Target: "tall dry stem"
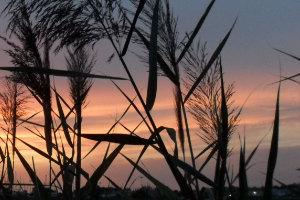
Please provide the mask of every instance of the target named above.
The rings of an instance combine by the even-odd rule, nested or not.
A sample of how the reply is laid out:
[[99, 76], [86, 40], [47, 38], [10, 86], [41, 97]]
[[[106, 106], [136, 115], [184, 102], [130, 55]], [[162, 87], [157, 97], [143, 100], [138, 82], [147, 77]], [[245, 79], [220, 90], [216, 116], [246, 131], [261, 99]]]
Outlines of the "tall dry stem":
[[[80, 181], [81, 159], [81, 134], [82, 114], [82, 110], [87, 97], [89, 91], [92, 85], [92, 80], [85, 77], [74, 77], [70, 78], [69, 77], [70, 95], [75, 108], [76, 116], [76, 120], [77, 140], [77, 157], [76, 164], [77, 162], [76, 169], [76, 193], [77, 199], [80, 199]], [[95, 63], [95, 58], [90, 56], [86, 49], [81, 49], [72, 51], [68, 50], [68, 57], [66, 58], [67, 66], [68, 70], [86, 73], [90, 73]]]
[[28, 102], [29, 96], [25, 94], [25, 91], [23, 87], [19, 84], [11, 80], [10, 77], [5, 77], [5, 79], [3, 83], [5, 90], [1, 92], [0, 93], [0, 112], [4, 121], [6, 126], [5, 129], [6, 130], [8, 134], [12, 136], [12, 144], [13, 166], [14, 169], [14, 159], [16, 143], [17, 123], [18, 119], [25, 115], [26, 113], [26, 108], [27, 110], [26, 103]]
[[[15, 1], [10, 1], [5, 9], [5, 11], [9, 17], [9, 23], [7, 29], [9, 31], [10, 35], [16, 37], [20, 43], [20, 45], [16, 45], [15, 43], [11, 42], [5, 38], [0, 37], [12, 48], [6, 51], [11, 58], [11, 62], [15, 67], [32, 68], [39, 68], [50, 69], [50, 64], [49, 53], [51, 46], [47, 37], [38, 37], [35, 26], [33, 24], [29, 7], [24, 0], [19, 0]], [[48, 74], [39, 74], [19, 72], [15, 72], [12, 77], [13, 81], [24, 84], [35, 98], [42, 106], [44, 114], [44, 132], [46, 140], [46, 145], [49, 155], [52, 155], [52, 139], [51, 132], [52, 118], [51, 114], [52, 110], [51, 99], [50, 78]], [[43, 50], [40, 52], [41, 45]]]

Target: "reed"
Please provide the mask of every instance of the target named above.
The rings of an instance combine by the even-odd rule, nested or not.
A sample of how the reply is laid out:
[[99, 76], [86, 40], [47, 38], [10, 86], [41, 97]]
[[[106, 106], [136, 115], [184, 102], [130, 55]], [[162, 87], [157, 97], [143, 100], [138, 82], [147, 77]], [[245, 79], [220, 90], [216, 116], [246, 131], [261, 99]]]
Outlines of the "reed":
[[[80, 176], [81, 162], [81, 135], [82, 127], [81, 129], [82, 119], [82, 110], [86, 100], [89, 91], [92, 85], [91, 80], [86, 77], [70, 77], [69, 80], [70, 90], [70, 94], [72, 101], [74, 105], [76, 116], [76, 122], [75, 122], [77, 138], [77, 157], [76, 164], [77, 162], [76, 169], [76, 193], [77, 199], [80, 199], [80, 185], [81, 180]], [[90, 57], [87, 51], [83, 48], [76, 51], [71, 52], [69, 49], [68, 53], [68, 57], [66, 59], [68, 71], [73, 71], [85, 73], [89, 74], [94, 66], [95, 64], [95, 59]]]
[[[11, 143], [16, 154], [37, 189], [38, 199], [50, 199], [48, 191], [37, 176], [34, 161], [32, 167], [15, 145], [17, 140], [50, 162], [50, 190], [53, 186], [63, 193], [63, 199], [84, 199], [93, 198], [100, 178], [105, 178], [127, 198], [131, 198], [126, 191], [136, 169], [153, 184], [165, 199], [201, 199], [203, 194], [200, 185], [205, 184], [214, 189], [214, 199], [221, 200], [225, 199], [225, 188], [229, 187], [231, 193], [235, 181], [239, 180], [239, 199], [248, 199], [247, 169], [261, 142], [261, 140], [246, 159], [246, 139], [240, 149], [239, 171], [230, 179], [229, 174], [228, 159], [230, 155], [229, 143], [232, 135], [236, 130], [242, 108], [234, 107], [232, 103], [234, 88], [223, 76], [221, 54], [236, 24], [236, 19], [231, 25], [219, 44], [214, 48], [211, 54], [206, 53], [206, 42], [202, 47], [200, 42], [196, 45], [196, 40], [216, 1], [210, 1], [193, 29], [187, 32], [181, 39], [177, 25], [177, 18], [168, 0], [150, 0], [130, 1], [132, 8], [125, 7], [120, 0], [94, 0], [80, 1], [58, 0], [15, 0], [7, 3], [4, 12], [9, 17], [8, 32], [19, 41], [18, 45], [1, 36], [10, 47], [6, 52], [11, 59], [12, 66], [0, 68], [12, 72], [11, 82], [7, 83], [8, 93], [0, 93], [0, 111], [8, 128], [4, 130], [7, 135], [7, 140], [1, 139], [5, 146], [5, 152], [0, 147], [0, 155], [2, 162], [2, 172], [0, 187], [4, 188], [3, 184], [5, 164], [9, 181], [13, 183], [15, 179], [8, 146]], [[85, 134], [82, 128], [83, 110], [94, 79], [105, 79], [110, 81], [127, 101], [129, 105], [106, 133]], [[155, 108], [157, 92], [160, 88], [158, 78], [161, 74], [172, 84], [175, 115], [177, 127], [168, 127], [161, 125], [159, 119], [154, 118], [152, 113]], [[93, 74], [92, 70], [95, 64], [95, 55], [86, 50], [101, 40], [109, 41], [114, 52], [108, 60], [117, 59], [126, 74], [125, 78], [106, 75]], [[141, 162], [145, 153], [149, 148], [154, 149], [166, 162], [180, 189], [179, 195], [142, 167]], [[278, 149], [279, 135], [279, 105], [280, 87], [279, 85], [274, 122], [264, 194], [264, 199], [271, 199], [272, 184]], [[131, 49], [138, 47], [144, 50], [144, 54], [134, 54], [147, 63], [148, 72], [146, 93], [140, 90], [126, 59]], [[20, 119], [26, 115], [21, 109], [26, 100], [20, 97], [24, 92], [17, 87], [20, 82], [41, 106], [44, 116], [44, 123], [32, 122], [37, 113], [25, 119]], [[117, 157], [122, 157], [131, 165], [132, 169], [123, 188], [105, 174]], [[91, 152], [99, 152], [98, 146], [107, 141], [108, 143], [103, 160], [90, 175], [82, 167], [82, 159], [89, 156]], [[17, 136], [17, 125], [26, 125], [26, 130], [46, 143], [46, 152]], [[66, 49], [66, 70], [53, 68], [50, 64], [50, 52], [58, 52]], [[70, 104], [60, 93], [52, 76], [68, 77], [69, 83]], [[122, 151], [126, 145], [139, 145], [143, 147], [136, 161], [132, 160]], [[131, 108], [138, 115], [136, 127], [132, 130], [122, 121]], [[82, 138], [98, 141], [83, 158], [82, 154]], [[215, 176], [211, 178], [201, 172], [213, 159], [215, 163]], [[190, 126], [191, 120], [195, 120], [199, 127], [198, 138], [192, 141]], [[134, 98], [130, 97], [127, 90], [120, 86], [122, 81], [129, 83], [134, 93]], [[138, 135], [137, 130], [142, 124], [150, 134], [145, 138]], [[202, 142], [207, 146], [199, 152], [194, 145]], [[112, 130], [117, 126], [121, 126], [123, 131], [112, 134]], [[33, 127], [41, 127], [45, 131], [41, 134]], [[54, 97], [56, 101], [56, 110], [51, 106]], [[174, 147], [172, 152], [168, 146], [169, 140]], [[118, 143], [112, 151], [110, 143]], [[280, 80], [292, 80], [296, 75]], [[71, 117], [75, 117], [75, 125], [71, 124]], [[59, 167], [57, 171], [53, 169], [51, 163]], [[81, 178], [86, 178], [86, 184], [82, 185]], [[298, 58], [282, 51], [276, 50], [294, 58]], [[202, 164], [198, 160], [206, 155]], [[74, 184], [75, 190], [71, 191]]]

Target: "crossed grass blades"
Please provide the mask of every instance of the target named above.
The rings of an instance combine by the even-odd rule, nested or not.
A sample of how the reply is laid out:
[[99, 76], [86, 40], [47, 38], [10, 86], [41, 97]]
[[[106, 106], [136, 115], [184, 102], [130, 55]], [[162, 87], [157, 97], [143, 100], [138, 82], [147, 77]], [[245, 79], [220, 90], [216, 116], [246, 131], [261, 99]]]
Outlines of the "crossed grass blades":
[[[247, 168], [260, 143], [256, 146], [247, 159], [245, 158], [246, 144], [241, 145], [239, 173], [231, 180], [228, 175], [227, 160], [230, 152], [228, 148], [230, 137], [235, 131], [241, 109], [232, 106], [231, 99], [234, 92], [232, 84], [226, 85], [223, 76], [223, 69], [220, 53], [227, 42], [236, 22], [234, 22], [210, 56], [199, 45], [195, 48], [193, 44], [207, 17], [215, 4], [215, 0], [211, 0], [192, 31], [186, 33], [186, 37], [180, 39], [176, 19], [168, 0], [151, 0], [129, 1], [134, 8], [128, 9], [121, 1], [97, 0], [78, 1], [60, 0], [15, 0], [8, 3], [3, 12], [9, 19], [7, 30], [10, 36], [19, 40], [15, 44], [9, 38], [1, 37], [11, 48], [6, 51], [11, 60], [12, 66], [0, 68], [0, 69], [13, 72], [9, 80], [12, 85], [22, 84], [43, 109], [44, 123], [40, 124], [32, 121], [36, 113], [26, 119], [20, 119], [24, 114], [21, 104], [16, 103], [16, 96], [7, 99], [3, 93], [1, 112], [8, 127], [3, 130], [7, 136], [6, 139], [0, 138], [5, 146], [5, 152], [0, 147], [0, 154], [3, 166], [0, 187], [9, 196], [3, 184], [5, 173], [5, 162], [9, 181], [13, 185], [15, 179], [8, 146], [12, 143], [13, 161], [15, 152], [36, 188], [36, 199], [49, 199], [49, 191], [37, 176], [33, 158], [33, 168], [23, 156], [16, 145], [16, 139], [49, 161], [49, 186], [63, 193], [63, 199], [82, 199], [93, 198], [99, 180], [104, 177], [123, 193], [124, 197], [131, 199], [125, 191], [136, 169], [157, 187], [164, 199], [201, 199], [202, 195], [200, 185], [204, 183], [214, 189], [214, 198], [218, 200], [225, 199], [225, 185], [231, 188], [235, 180], [239, 179], [240, 199], [247, 199]], [[128, 101], [129, 105], [122, 115], [111, 127], [106, 134], [82, 134], [82, 110], [92, 84], [91, 78], [110, 80]], [[176, 128], [158, 126], [159, 121], [154, 121], [151, 111], [155, 106], [156, 95], [159, 88], [158, 78], [161, 74], [173, 84], [175, 108]], [[91, 58], [86, 50], [102, 39], [109, 40], [115, 53], [108, 60], [118, 59], [127, 74], [127, 78], [93, 74], [91, 73], [95, 63], [94, 57]], [[180, 194], [176, 193], [140, 166], [140, 161], [148, 148], [153, 148], [164, 158], [180, 189]], [[125, 60], [131, 46], [137, 46], [145, 50], [145, 54], [136, 55], [147, 63], [149, 73], [146, 96], [142, 94]], [[89, 174], [82, 168], [81, 137], [98, 141], [84, 158], [104, 142], [109, 142], [103, 160], [93, 173]], [[271, 189], [278, 148], [279, 120], [279, 89], [278, 92], [273, 134], [267, 171], [264, 199], [271, 199]], [[104, 175], [118, 156], [124, 157], [133, 167], [123, 188]], [[29, 134], [34, 134], [46, 143], [47, 153], [33, 146], [17, 136], [17, 129], [19, 125], [24, 125]], [[52, 76], [69, 77], [72, 105], [69, 105], [56, 89]], [[52, 68], [49, 55], [52, 50], [58, 52], [66, 49], [68, 53], [66, 60], [67, 70]], [[131, 108], [140, 116], [140, 122], [133, 131], [121, 122]], [[134, 161], [122, 153], [124, 145], [142, 145], [143, 149], [138, 155], [138, 159]], [[199, 132], [200, 140], [191, 141], [188, 110], [200, 127]], [[215, 175], [213, 180], [200, 172], [214, 157], [216, 160]], [[129, 81], [135, 93], [135, 98], [131, 99], [119, 85], [121, 81]], [[148, 128], [149, 138], [142, 138], [135, 133], [142, 123]], [[167, 133], [174, 145], [174, 151], [170, 152], [161, 135]], [[192, 142], [202, 142], [208, 145], [197, 155]], [[122, 126], [128, 133], [111, 133], [116, 126]], [[204, 163], [199, 163], [198, 160], [205, 152], [209, 153]], [[28, 125], [42, 127], [45, 131], [41, 134]], [[57, 112], [52, 108], [53, 94], [56, 101]], [[81, 176], [86, 180], [86, 184], [81, 187]], [[110, 143], [118, 143], [117, 147], [112, 150]], [[76, 177], [74, 194], [72, 190], [74, 176]], [[59, 171], [53, 170], [52, 164], [58, 165]], [[74, 125], [70, 121], [71, 116], [75, 116]], [[67, 154], [66, 148], [70, 149], [71, 155]]]

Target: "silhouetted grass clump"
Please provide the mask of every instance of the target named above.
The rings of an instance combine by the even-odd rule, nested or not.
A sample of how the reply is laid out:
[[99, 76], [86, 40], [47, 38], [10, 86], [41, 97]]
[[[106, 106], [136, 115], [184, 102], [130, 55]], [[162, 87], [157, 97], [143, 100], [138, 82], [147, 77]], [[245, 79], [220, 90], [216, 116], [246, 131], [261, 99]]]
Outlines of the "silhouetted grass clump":
[[[1, 37], [10, 47], [7, 52], [13, 66], [0, 68], [12, 72], [7, 86], [8, 92], [0, 94], [0, 111], [7, 127], [3, 129], [7, 139], [0, 138], [6, 150], [0, 149], [2, 172], [0, 183], [0, 189], [8, 198], [12, 197], [12, 185], [15, 181], [14, 170], [8, 146], [12, 145], [13, 162], [15, 152], [35, 187], [33, 199], [197, 199], [203, 198], [220, 200], [237, 197], [244, 200], [249, 199], [247, 173], [250, 163], [260, 144], [246, 157], [246, 140], [241, 141], [239, 167], [239, 171], [230, 177], [228, 162], [230, 154], [229, 142], [236, 129], [242, 108], [235, 107], [232, 103], [234, 88], [223, 76], [224, 69], [220, 55], [234, 28], [236, 20], [228, 29], [219, 43], [209, 55], [204, 46], [194, 44], [216, 0], [211, 0], [195, 25], [194, 29], [181, 34], [177, 24], [177, 18], [168, 0], [153, 0], [127, 1], [131, 6], [119, 0], [94, 0], [80, 1], [58, 0], [14, 0], [7, 3], [3, 11], [9, 20], [7, 29], [10, 37]], [[109, 80], [127, 101], [129, 105], [106, 133], [85, 134], [82, 129], [83, 111], [93, 82], [92, 78]], [[158, 76], [164, 76], [172, 85], [174, 104], [174, 116], [177, 127], [165, 127], [151, 112], [155, 108], [157, 92], [160, 87]], [[108, 60], [117, 59], [126, 73], [126, 77], [92, 74], [92, 70], [95, 66], [95, 58], [92, 47], [101, 40], [109, 41], [114, 52]], [[273, 176], [277, 157], [279, 137], [280, 107], [280, 86], [279, 84], [275, 110], [272, 139], [266, 172], [266, 180], [263, 195], [264, 200], [272, 199]], [[150, 147], [163, 157], [179, 188], [179, 192], [175, 192], [145, 168], [141, 162], [145, 153]], [[140, 89], [127, 62], [130, 53], [135, 47], [143, 50], [133, 54], [145, 62], [148, 68], [147, 89], [145, 95]], [[18, 148], [18, 141], [49, 161], [49, 186], [44, 185], [36, 173], [35, 160], [26, 160]], [[105, 174], [117, 157], [123, 157], [133, 167], [123, 187], [119, 185]], [[45, 123], [39, 124], [32, 120], [38, 113], [34, 114], [26, 119], [21, 119], [25, 114], [23, 105], [28, 98], [22, 98], [23, 92], [19, 85], [25, 87], [42, 109]], [[90, 175], [82, 166], [83, 159], [93, 152], [100, 151], [97, 147], [104, 142], [108, 143], [103, 160]], [[46, 151], [27, 142], [17, 135], [17, 126], [26, 125], [27, 132], [36, 136], [46, 144]], [[128, 190], [134, 182], [133, 175], [136, 170], [155, 186], [155, 190], [149, 187], [143, 187], [130, 193]], [[50, 63], [52, 50], [56, 53], [63, 50], [67, 50], [66, 61], [66, 70], [56, 68]], [[55, 76], [67, 77], [69, 81], [69, 93], [71, 104], [64, 99], [55, 83]], [[137, 115], [136, 126], [132, 131], [122, 120], [132, 108]], [[137, 159], [133, 160], [121, 150], [127, 145], [142, 145], [142, 150], [136, 153]], [[98, 141], [83, 158], [81, 138]], [[212, 178], [201, 172], [209, 162], [215, 162], [215, 172]], [[113, 187], [112, 191], [98, 187], [98, 181], [105, 177]], [[199, 127], [197, 133], [198, 137], [193, 137], [190, 128], [190, 120], [195, 120]], [[121, 87], [121, 81], [129, 83], [135, 97], [130, 97], [129, 92]], [[147, 127], [148, 137], [141, 137], [136, 131], [141, 126]], [[201, 143], [207, 146], [199, 152], [194, 146]], [[10, 189], [3, 184], [6, 174], [11, 185]], [[123, 132], [112, 133], [116, 126], [122, 127]], [[51, 190], [62, 195], [51, 198]], [[234, 183], [239, 179], [238, 196]], [[44, 130], [41, 134], [36, 127], [40, 127]], [[168, 145], [171, 141], [172, 151]], [[56, 106], [52, 106], [55, 98]], [[204, 158], [203, 164], [199, 158]], [[296, 75], [285, 79], [292, 79]]]

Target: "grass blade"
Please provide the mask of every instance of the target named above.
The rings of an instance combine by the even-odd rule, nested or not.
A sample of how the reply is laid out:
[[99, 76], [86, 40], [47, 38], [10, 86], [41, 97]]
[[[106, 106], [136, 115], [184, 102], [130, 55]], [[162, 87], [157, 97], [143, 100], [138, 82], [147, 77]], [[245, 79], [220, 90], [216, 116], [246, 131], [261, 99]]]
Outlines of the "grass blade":
[[156, 1], [153, 13], [151, 29], [150, 41], [149, 54], [149, 72], [148, 85], [146, 103], [146, 108], [150, 111], [153, 107], [156, 98], [157, 88], [157, 46], [158, 26], [158, 18], [159, 4], [160, 0], [156, 0]]
[[247, 172], [245, 161], [245, 145], [244, 148], [241, 146], [240, 153], [239, 170], [239, 200], [247, 200], [248, 198], [248, 188], [247, 177], [246, 170]]
[[150, 145], [145, 145], [139, 155], [138, 158], [133, 166], [133, 168], [130, 173], [128, 177], [124, 186], [124, 188], [125, 190], [133, 174], [136, 169], [136, 167], [144, 154], [149, 146]]
[[196, 160], [198, 158], [211, 148], [216, 144], [216, 141], [214, 141], [210, 144], [199, 153], [195, 158]]
[[226, 174], [227, 164], [228, 151], [227, 151], [229, 139], [228, 118], [228, 111], [227, 102], [225, 94], [224, 84], [222, 66], [222, 62], [220, 57], [220, 71], [221, 91], [221, 132], [219, 133], [218, 140], [219, 151], [221, 159], [221, 165], [218, 178], [217, 180], [220, 187], [218, 188], [217, 193], [217, 198], [221, 200], [224, 195], [224, 191], [225, 183], [224, 179]]
[[259, 142], [255, 148], [253, 150], [248, 157], [245, 163], [246, 166], [248, 166], [251, 160], [255, 154], [260, 145], [264, 139], [266, 135], [259, 141]]
[[30, 166], [25, 159], [21, 154], [15, 146], [15, 151], [21, 162], [28, 174], [31, 180], [37, 187], [39, 191], [40, 197], [41, 200], [46, 200], [47, 198], [48, 200], [46, 191], [42, 183], [38, 177], [36, 175], [34, 171]]
[[216, 145], [211, 151], [208, 156], [207, 156], [205, 160], [199, 169], [199, 172], [203, 171], [202, 170], [208, 163], [213, 157], [218, 150], [218, 148]]
[[59, 117], [61, 121], [61, 124], [63, 128], [63, 131], [67, 141], [71, 148], [73, 148], [73, 144], [71, 139], [70, 134], [68, 130], [68, 125], [66, 121], [66, 116], [65, 118], [64, 112], [62, 108], [62, 106], [59, 99], [58, 95], [56, 93], [56, 98], [57, 106], [59, 113]]
[[168, 134], [172, 141], [173, 141], [175, 145], [174, 152], [174, 157], [178, 158], [178, 149], [176, 135], [176, 131], [172, 128], [166, 128]]
[[[131, 102], [130, 104], [126, 109], [121, 116], [110, 128], [107, 133], [108, 134], [110, 133], [121, 120], [126, 114], [129, 110], [132, 105]], [[96, 148], [101, 142], [102, 141], [98, 141], [91, 149], [83, 158], [84, 159], [93, 151], [95, 150], [93, 149], [97, 149]], [[133, 99], [132, 103], [134, 101]]]
[[201, 181], [212, 187], [216, 187], [215, 183], [207, 177], [201, 173], [196, 170], [192, 167], [184, 162], [172, 156], [171, 159], [176, 165], [190, 174], [194, 176]]
[[143, 9], [146, 2], [146, 0], [140, 0], [139, 3], [139, 4], [135, 13], [133, 21], [131, 24], [131, 25], [128, 35], [126, 39], [126, 42], [125, 42], [121, 56], [125, 56], [126, 53], [129, 46], [133, 31], [134, 31], [137, 20], [140, 14]]
[[59, 98], [65, 105], [66, 106], [67, 106], [70, 111], [75, 112], [73, 111], [74, 109], [74, 105], [72, 109], [70, 105], [69, 107], [69, 105], [64, 99], [56, 90], [56, 88], [51, 87], [51, 88]]
[[138, 165], [137, 165], [130, 159], [121, 153], [121, 154], [131, 165], [135, 166], [138, 171], [142, 174], [150, 181], [154, 184], [164, 197], [163, 199], [168, 199], [172, 200], [175, 199], [179, 199], [177, 195], [168, 187], [162, 183], [152, 176], [142, 168]]
[[0, 153], [1, 161], [4, 162], [5, 158], [5, 156], [1, 147], [0, 148]]
[[[300, 82], [295, 80], [294, 79], [289, 77], [281, 76], [283, 79], [282, 81], [289, 80], [295, 83], [300, 84]], [[296, 77], [297, 76], [300, 76], [300, 72], [298, 75], [296, 73]], [[293, 76], [295, 76], [294, 74]]]
[[104, 176], [117, 190], [121, 192], [122, 196], [122, 199], [124, 199], [128, 200], [133, 199], [128, 196], [128, 192], [123, 190], [120, 186], [116, 184], [113, 180], [108, 177], [104, 175]]
[[131, 145], [142, 145], [151, 144], [155, 144], [155, 141], [142, 138], [141, 137], [124, 134], [82, 134], [82, 137], [92, 140], [99, 141], [103, 141], [115, 143]]
[[197, 87], [198, 85], [206, 74], [212, 65], [218, 57], [220, 53], [225, 45], [234, 27], [236, 22], [236, 19], [235, 21], [230, 29], [226, 35], [216, 49], [212, 55], [210, 59], [207, 64], [202, 71], [192, 86], [185, 97], [184, 102], [185, 104], [187, 100], [188, 100], [190, 96], [194, 91]]
[[299, 61], [300, 61], [300, 58], [291, 54], [281, 50], [274, 48], [273, 49], [281, 53], [293, 58]]
[[7, 167], [8, 179], [11, 184], [15, 183], [14, 182], [14, 174], [12, 164], [9, 153], [8, 145], [6, 143], [7, 162]]
[[277, 96], [276, 107], [274, 121], [273, 129], [273, 133], [272, 137], [270, 150], [268, 162], [266, 179], [264, 193], [263, 199], [266, 200], [271, 200], [272, 198], [272, 194], [273, 176], [276, 164], [278, 150], [279, 132], [279, 109], [280, 89], [280, 84], [279, 84]]
[[126, 94], [116, 83], [112, 81], [112, 82], [122, 94], [130, 103], [133, 107], [135, 109], [136, 113], [140, 115], [140, 116], [143, 120], [145, 124], [149, 130], [152, 130], [148, 123], [147, 122], [145, 118], [137, 106]]
[[20, 121], [24, 123], [26, 123], [40, 127], [46, 127], [44, 125], [34, 122], [27, 120], [29, 119], [24, 119], [26, 120], [19, 118], [21, 119], [17, 119]]
[[117, 189], [121, 191], [123, 191], [121, 187], [116, 184], [113, 180], [108, 177], [104, 175], [105, 178]]
[[[214, 187], [216, 186], [214, 182], [204, 175], [196, 170], [192, 167], [186, 163], [169, 154], [169, 156], [171, 160], [174, 164], [187, 172], [192, 175], [199, 179], [201, 181], [212, 187]], [[161, 153], [160, 149], [158, 148], [154, 145], [151, 146], [156, 150]]]
[[[185, 157], [185, 147], [184, 145], [185, 141], [183, 125], [182, 112], [182, 106], [181, 108], [182, 102], [182, 92], [181, 92], [179, 87], [176, 87], [175, 91], [174, 89], [175, 105], [175, 110], [176, 120], [177, 128], [178, 132], [179, 140], [181, 147], [183, 155], [184, 159]], [[191, 151], [191, 159], [194, 160], [193, 154]], [[189, 134], [188, 130], [186, 128], [187, 132], [187, 136], [189, 137]], [[191, 143], [189, 143], [189, 147], [191, 147]], [[184, 112], [183, 114], [185, 114]], [[191, 140], [187, 140], [189, 141]]]
[[184, 56], [186, 52], [187, 52], [191, 45], [194, 39], [198, 33], [204, 22], [212, 7], [215, 2], [215, 0], [212, 0], [206, 9], [204, 13], [201, 17], [194, 30], [190, 38], [189, 39], [189, 40], [184, 47], [184, 48], [181, 53], [176, 62], [176, 64], [178, 64]]
[[[149, 146], [150, 145], [145, 145], [142, 150], [138, 157], [137, 162], [136, 160], [136, 165], [137, 165], [144, 154]], [[124, 186], [124, 188], [125, 190], [127, 186], [136, 168], [134, 167], [136, 166], [134, 166], [129, 175]], [[120, 123], [122, 126], [123, 127], [131, 133], [129, 134], [134, 134], [134, 133], [143, 122], [142, 120], [134, 129], [133, 131], [130, 131], [127, 127]], [[149, 139], [153, 138], [153, 135], [151, 135]]]
[[127, 80], [127, 79], [119, 77], [108, 76], [102, 75], [92, 74], [75, 71], [62, 70], [54, 69], [41, 68], [31, 67], [0, 67], [0, 70], [3, 70], [13, 72], [32, 73], [43, 74], [56, 76], [69, 77], [76, 77], [95, 78], [102, 79], [121, 80]]
[[40, 150], [40, 149], [33, 146], [19, 138], [17, 138], [17, 139], [27, 146], [40, 155], [45, 158], [52, 161], [53, 162], [59, 165], [61, 164], [57, 161], [58, 160], [53, 159], [50, 155]]
[[[287, 80], [291, 80], [296, 77], [300, 76], [300, 73], [293, 75], [288, 77], [281, 80], [281, 82]], [[298, 83], [298, 82], [297, 81], [297, 83]]]
[[[157, 52], [157, 61], [161, 69], [168, 78], [176, 85], [178, 85], [178, 81], [174, 74], [170, 69], [170, 68], [166, 62], [164, 60], [161, 55]], [[135, 31], [142, 41], [148, 50], [150, 47], [150, 43], [141, 32], [137, 29], [135, 29]]]
[[[275, 50], [290, 57], [299, 61], [300, 61], [300, 57], [298, 57], [284, 51], [274, 48], [273, 49]], [[296, 74], [292, 76], [285, 78], [280, 81], [281, 83], [281, 81], [290, 80], [294, 81], [292, 78], [294, 78], [300, 76], [300, 73], [299, 73], [297, 74]], [[295, 82], [299, 83], [297, 81], [295, 81]]]
[[97, 185], [99, 180], [103, 176], [106, 171], [110, 166], [116, 157], [117, 157], [124, 146], [123, 144], [122, 144], [117, 147], [116, 148], [99, 166], [94, 172], [86, 184], [82, 189], [83, 194], [82, 197], [83, 197], [86, 195], [88, 195], [93, 192]]
[[[54, 148], [57, 152], [58, 154], [64, 156], [66, 160], [71, 161], [69, 162], [73, 165], [75, 165], [77, 164], [73, 162], [73, 158], [70, 158], [66, 156], [64, 152], [61, 152], [55, 144], [51, 143], [53, 149]], [[81, 168], [80, 174], [81, 173], [88, 181], [89, 177], [89, 174]], [[44, 137], [25, 127], [23, 127], [40, 138], [44, 140], [45, 140], [45, 137]], [[58, 165], [61, 165], [60, 162], [59, 162], [54, 159], [52, 161], [56, 163], [58, 162]], [[49, 154], [48, 156], [47, 154], [47, 158], [50, 159], [52, 159], [52, 157], [50, 158]], [[18, 140], [20, 140], [19, 137]]]
[[[257, 151], [260, 145], [266, 136], [266, 134], [259, 142], [256, 146], [252, 151], [246, 160], [245, 163], [246, 168], [248, 168], [249, 165], [253, 157]], [[239, 173], [232, 179], [232, 183], [233, 183], [238, 179], [239, 175]]]
[[41, 112], [41, 111], [35, 113], [34, 114], [20, 122], [21, 123], [17, 124], [17, 127], [23, 124], [24, 123], [25, 123]]

